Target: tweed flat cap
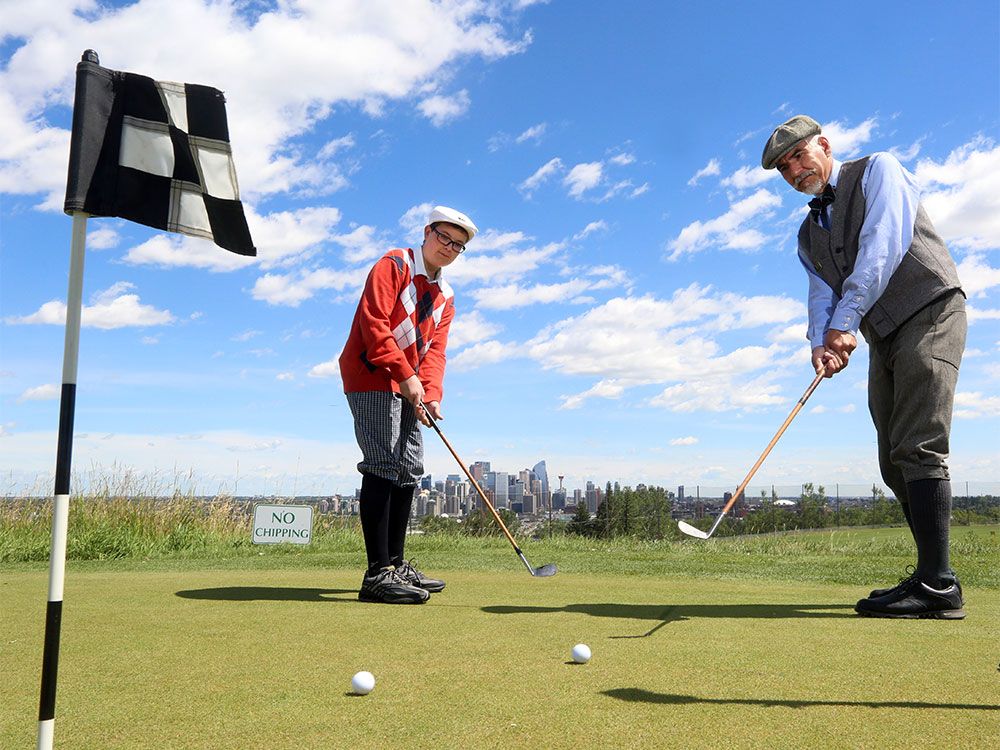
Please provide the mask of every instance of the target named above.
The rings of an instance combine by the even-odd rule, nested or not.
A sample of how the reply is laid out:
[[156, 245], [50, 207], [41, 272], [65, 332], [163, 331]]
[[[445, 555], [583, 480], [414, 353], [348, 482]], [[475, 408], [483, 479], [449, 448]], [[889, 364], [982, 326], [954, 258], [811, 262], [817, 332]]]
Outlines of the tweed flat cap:
[[800, 141], [821, 133], [821, 128], [818, 122], [806, 115], [796, 115], [775, 129], [768, 140], [763, 151], [761, 163], [764, 169], [773, 169], [777, 161], [796, 144]]

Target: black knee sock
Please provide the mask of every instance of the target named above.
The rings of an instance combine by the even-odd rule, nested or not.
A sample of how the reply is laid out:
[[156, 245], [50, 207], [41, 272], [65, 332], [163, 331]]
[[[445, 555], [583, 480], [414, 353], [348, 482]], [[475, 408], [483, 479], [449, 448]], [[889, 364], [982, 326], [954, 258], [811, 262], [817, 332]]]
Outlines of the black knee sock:
[[361, 492], [359, 501], [361, 522], [366, 551], [369, 572], [391, 565], [389, 550], [389, 538], [390, 498], [393, 485], [391, 481], [371, 474], [363, 474]]
[[388, 537], [389, 541], [389, 553], [392, 564], [399, 565], [403, 562], [405, 539], [415, 488], [414, 486], [404, 486], [392, 485], [389, 515]]
[[913, 524], [912, 520], [911, 515], [910, 505], [908, 501], [900, 501], [900, 506], [901, 506], [904, 517], [911, 532], [911, 535], [913, 535]]
[[918, 554], [916, 571], [919, 578], [928, 585], [937, 588], [948, 586], [953, 578], [949, 561], [949, 534], [951, 503], [951, 489], [949, 480], [925, 479], [907, 483], [911, 523]]

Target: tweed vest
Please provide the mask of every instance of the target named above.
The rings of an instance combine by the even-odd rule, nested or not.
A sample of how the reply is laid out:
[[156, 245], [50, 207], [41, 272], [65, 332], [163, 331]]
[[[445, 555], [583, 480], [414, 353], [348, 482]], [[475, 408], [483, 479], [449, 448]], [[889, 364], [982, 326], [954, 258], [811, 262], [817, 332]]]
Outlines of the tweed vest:
[[[872, 332], [880, 338], [886, 337], [918, 311], [947, 292], [961, 288], [955, 264], [944, 242], [937, 233], [921, 203], [917, 210], [912, 241], [899, 266], [892, 275], [886, 289], [862, 320], [861, 329], [868, 339]], [[837, 197], [832, 205], [829, 230], [822, 227], [809, 215], [801, 225], [798, 236], [799, 249], [811, 262], [817, 274], [841, 297], [844, 282], [853, 272], [859, 249], [859, 238], [866, 213], [866, 203], [861, 179], [870, 156], [841, 164], [836, 193]]]

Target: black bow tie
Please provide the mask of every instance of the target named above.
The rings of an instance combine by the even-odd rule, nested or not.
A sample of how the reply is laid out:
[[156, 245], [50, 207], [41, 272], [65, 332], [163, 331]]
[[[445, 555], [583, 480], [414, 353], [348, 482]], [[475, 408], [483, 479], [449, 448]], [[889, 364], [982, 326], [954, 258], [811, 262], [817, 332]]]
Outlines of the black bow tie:
[[835, 198], [835, 188], [828, 182], [822, 193], [811, 200], [808, 204], [811, 210], [817, 214], [823, 211], [826, 207], [834, 202]]

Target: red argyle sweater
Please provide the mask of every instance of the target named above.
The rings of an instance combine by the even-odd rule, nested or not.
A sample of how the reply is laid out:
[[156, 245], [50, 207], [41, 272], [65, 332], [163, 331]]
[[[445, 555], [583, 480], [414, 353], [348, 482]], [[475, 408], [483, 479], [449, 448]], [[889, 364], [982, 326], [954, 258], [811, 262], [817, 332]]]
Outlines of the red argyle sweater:
[[439, 272], [437, 281], [428, 280], [421, 250], [395, 249], [385, 254], [373, 267], [368, 277], [354, 317], [349, 337], [339, 361], [345, 393], [368, 391], [399, 391], [398, 383], [417, 373], [425, 392], [425, 402], [442, 400], [448, 329], [454, 316], [453, 291]]

